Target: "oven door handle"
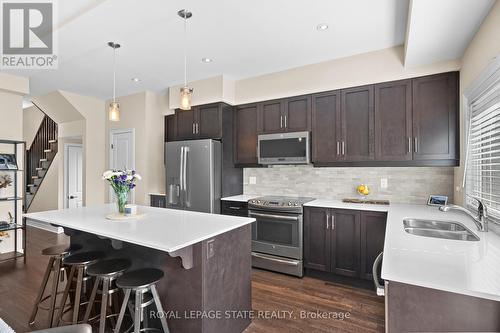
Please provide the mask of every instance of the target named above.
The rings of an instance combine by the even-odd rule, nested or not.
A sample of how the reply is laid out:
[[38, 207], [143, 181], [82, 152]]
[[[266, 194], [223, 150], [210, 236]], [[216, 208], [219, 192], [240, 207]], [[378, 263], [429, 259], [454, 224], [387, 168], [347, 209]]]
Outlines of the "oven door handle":
[[251, 256], [267, 260], [269, 260], [292, 266], [298, 266], [299, 264], [299, 262], [280, 259], [273, 257], [257, 254], [259, 253], [252, 252]]
[[271, 214], [266, 214], [250, 212], [248, 213], [249, 217], [260, 217], [277, 219], [284, 220], [295, 221], [299, 221], [299, 218], [297, 217], [290, 216], [286, 216]]

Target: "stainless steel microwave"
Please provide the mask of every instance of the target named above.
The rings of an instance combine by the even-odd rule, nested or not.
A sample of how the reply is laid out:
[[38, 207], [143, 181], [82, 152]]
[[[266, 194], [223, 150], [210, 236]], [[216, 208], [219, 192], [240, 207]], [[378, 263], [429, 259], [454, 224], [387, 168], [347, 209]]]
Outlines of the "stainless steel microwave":
[[309, 132], [292, 132], [290, 133], [283, 133], [259, 135], [258, 138], [258, 163], [263, 165], [280, 164], [306, 164], [310, 163], [310, 137]]

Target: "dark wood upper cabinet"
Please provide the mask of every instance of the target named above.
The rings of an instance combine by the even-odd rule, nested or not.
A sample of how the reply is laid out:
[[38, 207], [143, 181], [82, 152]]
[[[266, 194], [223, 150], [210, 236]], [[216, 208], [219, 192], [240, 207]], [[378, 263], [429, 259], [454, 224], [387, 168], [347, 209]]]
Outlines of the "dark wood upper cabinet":
[[312, 95], [312, 161], [315, 163], [330, 163], [338, 161], [341, 158], [340, 153], [339, 129], [340, 123], [340, 91], [329, 92]]
[[195, 134], [195, 111], [193, 107], [191, 110], [176, 110], [175, 114], [176, 118], [176, 139], [181, 140], [192, 139]]
[[359, 161], [374, 160], [374, 92], [373, 85], [365, 86], [346, 89], [341, 90], [341, 125], [342, 129], [341, 140], [341, 154], [344, 161]]
[[263, 134], [269, 134], [276, 133], [284, 131], [284, 104], [283, 100], [275, 100], [273, 101], [268, 101], [259, 103], [259, 111], [261, 115], [260, 117], [261, 121], [259, 133]]
[[458, 128], [458, 72], [451, 72], [442, 74], [423, 77], [413, 79], [413, 95], [412, 99], [413, 113], [413, 160], [459, 159], [459, 146], [457, 141], [459, 135]]
[[284, 101], [284, 130], [288, 132], [311, 131], [311, 96], [309, 95], [289, 98]]
[[330, 209], [326, 208], [306, 208], [304, 214], [304, 267], [329, 272], [331, 268], [331, 253], [330, 249], [331, 235], [329, 228]]
[[379, 212], [361, 211], [361, 254], [360, 277], [365, 279], [372, 280], [373, 277], [372, 272], [374, 263], [377, 256], [382, 252], [383, 252], [386, 226], [387, 214], [383, 212]]
[[331, 254], [332, 261], [331, 271], [336, 274], [345, 276], [356, 277], [359, 275], [360, 267], [360, 215], [359, 211], [351, 210], [334, 210], [332, 213], [332, 218], [331, 227], [332, 231]]
[[196, 107], [197, 117], [198, 118], [197, 125], [195, 125], [195, 129], [197, 138], [202, 139], [212, 139], [221, 138], [222, 132], [222, 109], [219, 103], [216, 104], [204, 105]]
[[245, 165], [254, 166], [258, 164], [257, 151], [258, 125], [258, 104], [249, 104], [240, 106], [234, 108], [234, 155], [234, 163], [241, 166]]
[[176, 139], [176, 131], [175, 133], [176, 126], [176, 122], [175, 124], [176, 119], [174, 114], [170, 115], [168, 115], [164, 117], [165, 124], [164, 125], [165, 130], [164, 135], [164, 141], [166, 142], [175, 141]]
[[375, 85], [375, 89], [374, 93], [375, 97], [375, 160], [390, 161], [412, 160], [412, 93], [412, 84], [411, 80], [394, 81]]

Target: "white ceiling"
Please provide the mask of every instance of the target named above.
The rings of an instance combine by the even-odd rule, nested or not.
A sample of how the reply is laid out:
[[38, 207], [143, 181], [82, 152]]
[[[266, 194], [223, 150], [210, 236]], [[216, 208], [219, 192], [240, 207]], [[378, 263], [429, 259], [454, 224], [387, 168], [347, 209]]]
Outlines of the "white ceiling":
[[[59, 66], [57, 70], [32, 72], [24, 71], [9, 71], [14, 74], [31, 76], [31, 95], [36, 96], [60, 89], [102, 98], [109, 98], [112, 93], [112, 50], [106, 45], [109, 40], [118, 42], [123, 45], [118, 54], [117, 95], [124, 95], [146, 89], [158, 91], [183, 81], [183, 64], [182, 41], [183, 22], [177, 15], [178, 10], [185, 7], [193, 12], [193, 18], [188, 21], [188, 80], [194, 80], [222, 74], [238, 79], [404, 44], [408, 0], [248, 0], [244, 1], [226, 0], [209, 1], [205, 0], [99, 0], [58, 0], [58, 52]], [[315, 27], [324, 21], [330, 27], [326, 31], [318, 32]], [[202, 57], [214, 58], [213, 63], [202, 63]], [[137, 84], [130, 80], [135, 76], [142, 80]]]
[[410, 67], [427, 64], [438, 61], [448, 60], [460, 58], [494, 3], [494, 0], [414, 0], [410, 2], [410, 10], [408, 28], [408, 33], [406, 40], [405, 66]]

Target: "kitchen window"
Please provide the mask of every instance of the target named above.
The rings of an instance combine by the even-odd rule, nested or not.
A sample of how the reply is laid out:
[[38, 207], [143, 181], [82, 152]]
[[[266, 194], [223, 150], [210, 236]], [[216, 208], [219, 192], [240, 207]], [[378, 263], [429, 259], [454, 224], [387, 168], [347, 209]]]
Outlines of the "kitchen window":
[[500, 57], [499, 55], [465, 94], [467, 110], [467, 149], [465, 179], [465, 202], [467, 207], [473, 209], [477, 208], [477, 202], [471, 197], [478, 197], [487, 206], [490, 219], [496, 222], [500, 222]]

